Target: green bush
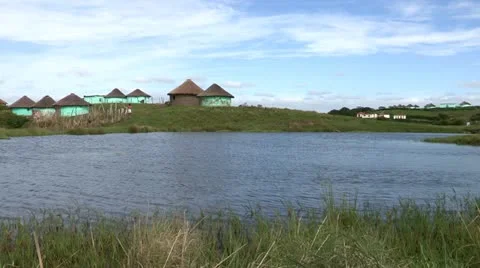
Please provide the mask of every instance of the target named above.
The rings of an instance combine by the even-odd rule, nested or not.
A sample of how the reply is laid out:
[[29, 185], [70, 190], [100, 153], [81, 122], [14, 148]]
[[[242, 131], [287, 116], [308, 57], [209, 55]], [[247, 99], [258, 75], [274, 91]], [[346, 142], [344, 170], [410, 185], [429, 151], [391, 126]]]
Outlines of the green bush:
[[0, 127], [9, 128], [20, 128], [24, 126], [29, 120], [27, 117], [15, 115], [9, 111], [0, 111]]
[[473, 122], [477, 122], [480, 121], [480, 113], [478, 113], [476, 114], [471, 116], [470, 120]]
[[74, 129], [68, 130], [66, 133], [70, 135], [101, 135], [105, 134], [105, 131], [103, 129], [99, 128], [76, 128]]

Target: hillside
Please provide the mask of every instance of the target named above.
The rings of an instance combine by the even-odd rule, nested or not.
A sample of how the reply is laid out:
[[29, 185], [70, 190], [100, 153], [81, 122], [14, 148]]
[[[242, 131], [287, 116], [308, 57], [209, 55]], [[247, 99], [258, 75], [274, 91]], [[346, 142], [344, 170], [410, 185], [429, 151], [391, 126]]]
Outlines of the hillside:
[[214, 108], [200, 107], [160, 107], [152, 105], [138, 105], [133, 107], [133, 114], [131, 118], [125, 121], [105, 128], [110, 132], [124, 132], [133, 125], [142, 126], [147, 126], [157, 131], [234, 131], [257, 132], [285, 132], [308, 131], [335, 132], [361, 131], [372, 132], [462, 132], [464, 128], [456, 126], [438, 126], [392, 121], [367, 120], [341, 116], [335, 116], [314, 112], [285, 109], [242, 107]]
[[445, 125], [466, 125], [467, 122], [474, 123], [480, 123], [480, 107], [459, 108], [453, 109], [438, 109], [440, 108], [432, 109], [389, 109], [375, 110], [368, 107], [359, 107], [353, 109], [343, 108], [339, 110], [332, 110], [328, 114], [355, 117], [358, 112], [377, 113], [383, 113], [392, 115], [399, 114], [403, 114], [407, 115], [407, 122], [424, 124]]
[[461, 133], [465, 131], [464, 126], [443, 126], [395, 121], [387, 121], [364, 119], [358, 119], [354, 117], [338, 116], [306, 111], [269, 108], [243, 107], [214, 108], [206, 107], [164, 107], [157, 105], [133, 105], [133, 116], [118, 123], [91, 128], [63, 130], [53, 129], [43, 129], [27, 127], [12, 129], [0, 129], [0, 137], [32, 136], [62, 134], [93, 134], [116, 133], [157, 132], [220, 132], [224, 131], [239, 132], [375, 132], [400, 132]]
[[380, 112], [396, 114], [406, 114], [409, 120], [426, 121], [433, 123], [436, 122], [440, 122], [443, 120], [448, 120], [453, 121], [457, 120], [462, 121], [462, 123], [473, 121], [480, 121], [480, 107], [474, 107], [470, 108], [456, 109], [435, 109], [427, 110], [423, 109], [419, 110], [384, 110]]

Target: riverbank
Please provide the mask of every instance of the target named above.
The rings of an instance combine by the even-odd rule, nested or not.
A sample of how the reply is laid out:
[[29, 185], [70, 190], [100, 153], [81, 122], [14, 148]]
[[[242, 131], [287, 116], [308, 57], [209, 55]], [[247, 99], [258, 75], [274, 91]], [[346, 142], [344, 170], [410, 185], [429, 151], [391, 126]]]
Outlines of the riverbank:
[[158, 105], [133, 105], [133, 116], [120, 122], [93, 128], [77, 129], [70, 130], [27, 128], [0, 130], [0, 136], [8, 137], [33, 136], [64, 134], [84, 135], [93, 134], [153, 132], [410, 132], [433, 133], [461, 133], [465, 131], [465, 127], [457, 126], [440, 126], [436, 125], [402, 122], [398, 120], [394, 121], [373, 120], [342, 116], [335, 116], [314, 112], [285, 109], [246, 107], [228, 107], [222, 108], [200, 107], [162, 107]]
[[60, 216], [53, 212], [41, 220], [3, 222], [1, 227], [3, 231], [0, 237], [0, 267], [10, 266], [15, 267], [165, 267], [463, 267], [472, 267], [480, 263], [480, 235], [478, 206], [474, 200], [462, 201], [456, 214], [447, 211], [445, 199], [440, 199], [429, 206], [419, 206], [412, 202], [403, 202], [392, 209], [359, 211], [352, 205], [327, 201], [325, 210], [321, 214], [315, 210], [301, 216], [289, 208], [287, 217], [268, 218], [254, 212], [245, 219], [228, 213], [220, 216], [201, 216], [194, 220], [187, 220], [186, 215], [174, 216], [133, 216], [121, 219], [92, 217], [87, 220], [76, 215]]
[[460, 145], [480, 146], [480, 134], [475, 134], [473, 135], [468, 135], [454, 136], [446, 137], [434, 138], [430, 138], [425, 140], [426, 142], [437, 143], [455, 144]]

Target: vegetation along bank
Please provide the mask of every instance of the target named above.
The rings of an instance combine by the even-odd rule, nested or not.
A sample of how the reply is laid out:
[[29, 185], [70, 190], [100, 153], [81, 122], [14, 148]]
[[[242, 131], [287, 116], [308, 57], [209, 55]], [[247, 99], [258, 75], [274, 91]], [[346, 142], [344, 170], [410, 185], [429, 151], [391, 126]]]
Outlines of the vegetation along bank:
[[448, 143], [452, 144], [463, 145], [480, 146], [480, 134], [475, 134], [473, 135], [468, 135], [452, 136], [448, 137], [432, 138], [426, 139], [425, 141], [433, 143]]
[[128, 116], [116, 112], [122, 104], [101, 104], [91, 106], [95, 110], [87, 115], [68, 118], [62, 118], [49, 121], [34, 122], [28, 118], [14, 115], [7, 110], [0, 111], [0, 137], [36, 136], [41, 135], [66, 134], [94, 134], [117, 133], [158, 132], [204, 132], [226, 131], [241, 132], [350, 132], [354, 131], [363, 132], [414, 132], [437, 133], [464, 133], [470, 131], [471, 127], [399, 121], [373, 120], [361, 119], [349, 116], [332, 115], [306, 111], [272, 108], [250, 107], [196, 107], [166, 106], [151, 104], [136, 104], [132, 106], [132, 114]]
[[217, 216], [201, 216], [195, 219], [187, 219], [185, 215], [162, 216], [155, 214], [148, 217], [136, 215], [124, 218], [106, 218], [98, 216], [86, 218], [79, 215], [69, 215], [53, 212], [39, 219], [2, 221], [0, 228], [0, 267], [303, 267], [477, 267], [480, 263], [480, 216], [477, 202], [472, 199], [457, 201], [457, 212], [448, 211], [445, 199], [441, 198], [426, 207], [407, 200], [392, 208], [380, 210], [371, 209], [359, 210], [347, 202], [335, 204], [330, 197], [322, 210], [312, 210], [300, 215], [293, 209], [288, 209], [285, 217], [265, 217], [258, 213], [252, 213], [246, 218], [227, 213]]

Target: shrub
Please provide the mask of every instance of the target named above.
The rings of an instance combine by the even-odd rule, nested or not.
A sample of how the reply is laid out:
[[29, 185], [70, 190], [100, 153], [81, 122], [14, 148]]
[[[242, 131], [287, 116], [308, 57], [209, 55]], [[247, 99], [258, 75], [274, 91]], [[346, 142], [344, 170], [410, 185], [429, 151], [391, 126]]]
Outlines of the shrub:
[[478, 113], [476, 114], [471, 116], [470, 120], [473, 122], [475, 122], [480, 121], [480, 113]]
[[129, 127], [128, 132], [133, 134], [141, 132], [140, 131], [140, 130], [138, 126], [137, 125], [133, 125]]
[[0, 127], [9, 128], [20, 128], [24, 126], [29, 120], [27, 117], [15, 115], [9, 111], [0, 111]]
[[104, 130], [100, 128], [90, 128], [92, 129], [84, 128], [76, 128], [67, 131], [67, 134], [72, 135], [100, 135], [105, 134]]

